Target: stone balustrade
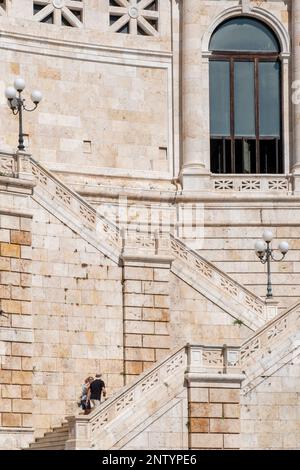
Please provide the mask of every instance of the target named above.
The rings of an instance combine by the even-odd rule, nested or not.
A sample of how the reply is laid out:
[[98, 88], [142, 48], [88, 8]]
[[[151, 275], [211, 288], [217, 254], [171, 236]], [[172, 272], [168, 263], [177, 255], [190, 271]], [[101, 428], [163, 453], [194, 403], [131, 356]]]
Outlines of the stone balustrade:
[[[145, 373], [140, 375], [135, 383], [125, 387], [117, 394], [105, 402], [89, 416], [69, 417], [69, 439], [66, 444], [66, 449], [99, 448], [110, 448], [123, 437], [124, 433], [129, 433], [132, 419], [134, 419], [134, 427], [138, 427], [140, 419], [144, 419], [143, 413], [149, 413], [149, 402], [159, 396], [159, 402], [155, 405], [162, 408], [165, 400], [171, 400], [183, 387], [185, 373], [189, 380], [194, 380], [195, 376], [203, 378], [213, 376], [219, 378], [230, 371], [233, 376], [236, 375], [238, 381], [241, 380], [240, 372], [239, 349], [235, 347], [216, 347], [187, 345], [176, 352]], [[152, 413], [156, 412], [154, 403]], [[127, 426], [124, 428], [124, 421]], [[148, 403], [147, 408], [144, 403]]]
[[261, 175], [227, 175], [221, 176], [211, 175], [211, 190], [217, 192], [229, 193], [233, 192], [246, 193], [252, 193], [256, 194], [260, 192], [274, 194], [283, 194], [288, 195], [292, 193], [293, 182], [291, 176]]

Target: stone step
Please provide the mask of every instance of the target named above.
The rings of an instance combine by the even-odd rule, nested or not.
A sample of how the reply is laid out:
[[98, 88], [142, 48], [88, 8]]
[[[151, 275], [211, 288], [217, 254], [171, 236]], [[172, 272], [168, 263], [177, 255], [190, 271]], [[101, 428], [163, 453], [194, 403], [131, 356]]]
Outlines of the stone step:
[[41, 437], [47, 437], [45, 436], [53, 435], [55, 433], [57, 435], [63, 433], [68, 433], [68, 427], [63, 427], [65, 428], [56, 428], [50, 431], [48, 431]]
[[67, 440], [68, 438], [68, 433], [66, 433], [58, 436], [54, 434], [43, 438], [39, 438], [34, 442], [38, 443], [42, 443], [41, 442], [45, 443], [52, 442], [63, 442]]
[[36, 444], [36, 443], [32, 445], [28, 450], [64, 450], [65, 448], [64, 442], [63, 444], [58, 444], [54, 443], [50, 444], [42, 444], [44, 443]]

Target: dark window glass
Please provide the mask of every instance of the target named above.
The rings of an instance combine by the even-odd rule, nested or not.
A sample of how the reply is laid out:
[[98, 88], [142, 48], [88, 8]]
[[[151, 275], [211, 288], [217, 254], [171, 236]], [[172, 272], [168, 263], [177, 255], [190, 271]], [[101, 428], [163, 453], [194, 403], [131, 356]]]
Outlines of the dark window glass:
[[41, 20], [41, 22], [49, 24], [53, 24], [54, 22], [53, 13], [49, 14], [48, 16]]
[[285, 170], [283, 168], [282, 151], [282, 147], [279, 139], [267, 139], [260, 141], [260, 149], [261, 169], [261, 173], [267, 173], [271, 174], [276, 173], [281, 173]]
[[235, 18], [220, 26], [214, 34], [211, 42], [212, 56], [210, 62], [210, 123], [211, 145], [211, 171], [217, 173], [280, 173], [284, 172], [283, 163], [281, 129], [281, 67], [278, 42], [275, 36], [267, 26], [250, 18]]
[[128, 23], [127, 23], [120, 28], [117, 32], [120, 33], [129, 34], [130, 31], [129, 26], [129, 20]]
[[279, 53], [280, 49], [278, 41], [273, 32], [264, 24], [259, 21], [250, 18], [242, 17], [238, 17], [227, 21], [219, 26], [213, 35], [210, 44], [210, 51], [228, 51], [265, 52]]
[[211, 112], [210, 117], [211, 135], [218, 136], [230, 136], [230, 65], [229, 61], [210, 61], [210, 108]]
[[71, 13], [80, 21], [82, 21], [82, 10], [72, 9], [70, 9]]
[[44, 5], [42, 5], [34, 3], [33, 6], [33, 13], [34, 15], [38, 13], [40, 11], [46, 6]]
[[248, 174], [256, 172], [256, 140], [236, 139], [235, 142], [235, 173], [248, 173]]
[[234, 67], [234, 112], [235, 116], [234, 123], [235, 124], [234, 131], [235, 136], [241, 137], [239, 136], [255, 137], [255, 93], [254, 86], [255, 82], [254, 77], [254, 62], [235, 62]]
[[110, 15], [110, 26], [120, 19], [121, 16], [114, 15]]
[[280, 62], [259, 62], [259, 118], [260, 136], [273, 136], [280, 137], [280, 110], [281, 106], [280, 99]]
[[212, 166], [211, 171], [214, 173], [232, 173], [231, 150], [231, 141], [228, 139], [211, 139], [211, 151], [214, 156], [212, 162]]

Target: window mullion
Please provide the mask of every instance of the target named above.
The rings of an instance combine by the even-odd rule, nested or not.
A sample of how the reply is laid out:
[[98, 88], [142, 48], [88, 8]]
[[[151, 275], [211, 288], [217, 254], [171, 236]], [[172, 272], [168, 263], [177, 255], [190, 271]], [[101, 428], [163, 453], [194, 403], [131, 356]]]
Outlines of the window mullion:
[[231, 56], [230, 63], [230, 126], [231, 148], [231, 172], [235, 174], [235, 135], [234, 137], [235, 131], [235, 122], [234, 101], [234, 60]]
[[255, 74], [255, 111], [256, 109], [255, 116], [255, 122], [256, 144], [256, 173], [260, 173], [261, 172], [260, 163], [260, 143], [259, 138], [260, 134], [259, 123], [259, 62], [258, 58], [255, 58], [254, 60], [255, 68], [254, 66]]

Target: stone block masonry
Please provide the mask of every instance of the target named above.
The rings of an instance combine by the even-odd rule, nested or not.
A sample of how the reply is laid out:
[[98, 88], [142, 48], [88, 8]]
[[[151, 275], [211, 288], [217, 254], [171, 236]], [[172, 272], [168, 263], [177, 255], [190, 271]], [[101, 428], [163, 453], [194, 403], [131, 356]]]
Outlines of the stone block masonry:
[[0, 212], [0, 322], [0, 381], [1, 385], [0, 400], [0, 447], [6, 447], [6, 441], [9, 435], [9, 448], [16, 448], [26, 441], [26, 436], [32, 427], [32, 413], [33, 409], [32, 396], [33, 368], [32, 370], [33, 337], [31, 307], [31, 217]]
[[51, 427], [60, 425], [65, 416], [78, 413], [77, 401], [81, 391], [81, 385], [86, 376], [101, 372], [107, 387], [108, 397], [123, 384], [123, 337], [121, 268], [111, 261], [77, 234], [36, 203], [32, 202], [34, 217], [33, 221], [32, 300], [35, 334], [34, 349], [33, 353], [35, 369], [33, 380], [35, 436], [40, 436]]
[[150, 250], [144, 250], [137, 246], [133, 253], [125, 250], [123, 257], [123, 294], [124, 328], [124, 354], [125, 380], [127, 384], [152, 364], [167, 356], [170, 349], [169, 323], [170, 319], [170, 299], [169, 294], [170, 266], [171, 260], [170, 256], [162, 256], [159, 251], [155, 253]]
[[192, 382], [189, 391], [189, 434], [190, 442], [189, 447], [192, 449], [240, 449], [240, 387], [235, 383], [230, 384], [225, 380], [217, 381], [206, 382]]

